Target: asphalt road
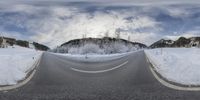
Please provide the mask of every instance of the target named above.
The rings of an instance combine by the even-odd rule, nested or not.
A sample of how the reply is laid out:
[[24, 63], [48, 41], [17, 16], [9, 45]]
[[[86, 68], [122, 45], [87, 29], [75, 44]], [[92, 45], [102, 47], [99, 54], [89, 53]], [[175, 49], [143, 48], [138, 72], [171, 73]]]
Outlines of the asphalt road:
[[49, 53], [44, 53], [36, 73], [32, 79], [27, 84], [20, 88], [8, 91], [0, 92], [0, 100], [200, 100], [200, 92], [180, 91], [168, 88], [164, 86], [155, 79], [149, 68], [149, 65], [146, 60], [144, 52], [140, 51], [119, 59], [114, 60], [101, 63], [93, 63], [79, 62], [75, 61], [59, 56]]

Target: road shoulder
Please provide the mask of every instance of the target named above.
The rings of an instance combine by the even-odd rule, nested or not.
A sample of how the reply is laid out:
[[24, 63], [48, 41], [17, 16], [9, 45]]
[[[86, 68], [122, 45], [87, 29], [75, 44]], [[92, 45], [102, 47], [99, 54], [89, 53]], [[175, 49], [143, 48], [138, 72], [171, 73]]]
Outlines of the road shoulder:
[[170, 81], [161, 75], [155, 68], [156, 64], [155, 65], [153, 61], [149, 59], [148, 55], [144, 52], [146, 57], [146, 60], [149, 65], [149, 67], [154, 77], [163, 85], [169, 88], [177, 90], [188, 91], [200, 91], [200, 86], [198, 85], [186, 85]]

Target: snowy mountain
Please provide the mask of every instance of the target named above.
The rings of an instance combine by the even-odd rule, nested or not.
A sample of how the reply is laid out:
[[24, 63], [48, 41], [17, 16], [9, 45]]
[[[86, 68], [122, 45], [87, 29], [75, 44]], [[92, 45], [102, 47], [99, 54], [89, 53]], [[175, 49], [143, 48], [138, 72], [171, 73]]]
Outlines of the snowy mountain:
[[5, 48], [9, 46], [17, 45], [23, 47], [30, 48], [38, 50], [46, 51], [50, 48], [42, 44], [36, 43], [38, 42], [33, 42], [22, 40], [17, 40], [13, 38], [5, 37], [0, 37], [0, 48]]
[[150, 48], [154, 48], [165, 47], [171, 47], [174, 42], [175, 41], [171, 40], [162, 39], [156, 42], [151, 45], [150, 44]]
[[181, 37], [178, 39], [173, 41], [173, 40], [162, 39], [154, 43], [150, 46], [150, 48], [154, 48], [167, 47], [200, 47], [200, 37], [193, 37], [189, 38]]
[[56, 48], [50, 51], [60, 53], [78, 54], [105, 54], [122, 53], [132, 51], [134, 51], [140, 49], [147, 48], [147, 46], [141, 43], [133, 42], [128, 41], [123, 39], [119, 39], [106, 37], [102, 38], [87, 38], [71, 40], [72, 41], [67, 42]]

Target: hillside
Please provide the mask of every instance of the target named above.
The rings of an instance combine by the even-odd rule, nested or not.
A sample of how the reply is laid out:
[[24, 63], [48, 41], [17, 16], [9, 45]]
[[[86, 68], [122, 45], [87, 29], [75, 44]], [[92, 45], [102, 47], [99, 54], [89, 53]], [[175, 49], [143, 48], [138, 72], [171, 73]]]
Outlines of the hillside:
[[94, 53], [97, 54], [105, 54], [122, 53], [132, 51], [134, 51], [140, 49], [147, 48], [147, 46], [141, 43], [133, 42], [128, 41], [123, 39], [119, 39], [113, 38], [105, 37], [103, 38], [89, 38], [77, 39], [69, 41], [56, 48], [52, 50], [52, 52], [61, 53], [78, 54], [90, 54]]
[[0, 48], [4, 48], [8, 46], [18, 45], [19, 46], [23, 47], [30, 48], [38, 50], [46, 51], [49, 50], [49, 47], [46, 46], [42, 44], [40, 44], [36, 42], [31, 42], [23, 40], [17, 40], [13, 38], [5, 37], [0, 37]]
[[189, 38], [181, 37], [179, 39], [175, 40], [176, 41], [170, 40], [162, 39], [154, 43], [150, 46], [150, 48], [154, 48], [169, 47], [200, 47], [200, 37], [193, 37]]

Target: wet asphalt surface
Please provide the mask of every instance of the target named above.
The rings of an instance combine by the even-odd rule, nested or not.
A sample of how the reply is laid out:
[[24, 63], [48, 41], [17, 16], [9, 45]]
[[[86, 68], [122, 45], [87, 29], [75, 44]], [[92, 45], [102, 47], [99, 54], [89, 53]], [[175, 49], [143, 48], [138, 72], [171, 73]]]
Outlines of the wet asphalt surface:
[[[149, 65], [146, 60], [144, 52], [140, 51], [129, 55], [125, 57], [118, 59], [110, 61], [98, 63], [79, 62], [67, 59], [67, 58], [56, 55], [49, 53], [44, 53], [42, 57], [41, 61], [33, 78], [25, 85], [19, 88], [13, 90], [0, 92], [0, 100], [200, 100], [200, 92], [180, 91], [168, 88], [164, 86], [155, 79], [149, 68]], [[71, 69], [72, 67], [77, 69], [93, 71], [109, 69], [126, 62], [127, 61], [129, 62], [119, 68], [107, 72], [97, 73], [88, 73], [78, 72]]]

